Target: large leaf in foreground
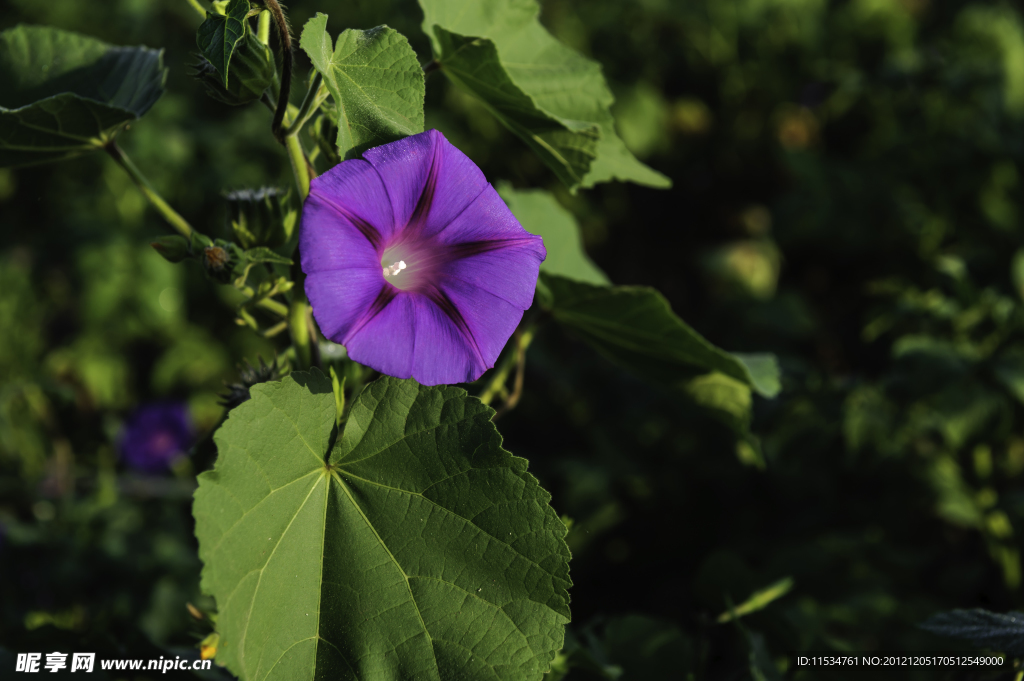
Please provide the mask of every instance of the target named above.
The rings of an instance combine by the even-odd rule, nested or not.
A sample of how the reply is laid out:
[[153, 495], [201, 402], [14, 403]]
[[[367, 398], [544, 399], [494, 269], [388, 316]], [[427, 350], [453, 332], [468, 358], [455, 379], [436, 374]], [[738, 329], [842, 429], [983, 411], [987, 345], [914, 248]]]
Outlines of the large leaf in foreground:
[[386, 377], [370, 385], [357, 400], [325, 463], [336, 415], [330, 381], [316, 370], [251, 388], [252, 399], [233, 410], [215, 438], [219, 453], [215, 469], [200, 476], [194, 508], [203, 569], [202, 588], [216, 598], [222, 647], [217, 658], [245, 680], [315, 678], [374, 680], [464, 679], [539, 680], [560, 644], [568, 617], [568, 555], [564, 526], [548, 504], [550, 497], [526, 470], [526, 461], [506, 452], [490, 419], [493, 411], [458, 388], [426, 386]]
[[423, 72], [413, 50], [403, 35], [385, 25], [364, 31], [349, 28], [339, 36], [335, 47], [326, 29], [328, 16], [319, 13], [304, 26], [300, 44], [323, 79], [334, 100], [338, 126], [337, 147], [341, 158], [355, 158], [368, 148], [384, 144], [423, 131], [425, 85]]
[[59, 160], [102, 147], [129, 123], [142, 116], [162, 94], [166, 71], [162, 62], [162, 51], [143, 47], [116, 47], [89, 37], [52, 28], [22, 25], [0, 33], [0, 168]]
[[765, 397], [773, 397], [780, 389], [777, 363], [772, 355], [743, 355], [726, 352], [714, 346], [674, 314], [665, 298], [655, 289], [637, 286], [603, 287], [573, 281], [564, 277], [542, 274], [538, 291], [542, 302], [559, 322], [571, 328], [606, 357], [634, 371], [672, 383], [685, 381], [704, 371], [716, 371], [744, 383]]
[[632, 156], [616, 133], [610, 107], [614, 100], [598, 65], [558, 41], [538, 22], [539, 6], [534, 0], [419, 0], [424, 13], [423, 30], [431, 40], [435, 56], [445, 74], [457, 84], [478, 96], [502, 123], [525, 141], [570, 188], [585, 187], [616, 179], [662, 188], [670, 186], [670, 181]]

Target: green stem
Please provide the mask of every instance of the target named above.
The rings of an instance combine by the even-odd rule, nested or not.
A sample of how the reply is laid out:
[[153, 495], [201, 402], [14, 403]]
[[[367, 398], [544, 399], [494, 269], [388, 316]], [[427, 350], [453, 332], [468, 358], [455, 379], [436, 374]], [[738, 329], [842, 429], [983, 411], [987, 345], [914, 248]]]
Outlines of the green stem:
[[260, 102], [264, 104], [272, 113], [276, 111], [276, 105], [271, 99], [270, 95], [265, 91], [260, 98]]
[[282, 133], [286, 136], [296, 136], [307, 121], [315, 112], [326, 97], [326, 94], [321, 98], [320, 93], [322, 82], [322, 74], [317, 72], [311, 82], [300, 107], [294, 118], [294, 123], [285, 127]]
[[257, 305], [282, 317], [287, 318], [289, 311], [288, 307], [283, 304], [268, 298], [269, 299], [264, 299], [258, 302]]
[[495, 420], [515, 407], [522, 396], [524, 380], [526, 351], [532, 341], [534, 334], [534, 329], [531, 327], [518, 335], [518, 344], [516, 360], [516, 373], [512, 391], [504, 401], [503, 405], [498, 409], [492, 419]]
[[196, 0], [187, 0], [190, 5], [198, 12], [203, 19], [205, 19], [207, 15], [207, 10]]
[[[525, 361], [525, 351], [531, 343], [535, 332], [533, 326], [516, 335], [516, 349], [506, 360], [495, 374], [488, 386], [479, 397], [482, 402], [489, 405], [493, 400], [505, 387], [513, 367], [518, 367], [514, 394], [521, 392], [522, 378], [522, 367]], [[514, 400], [518, 402], [518, 393]], [[514, 403], [506, 408], [514, 407]]]
[[299, 370], [308, 370], [312, 365], [311, 331], [309, 325], [309, 305], [303, 292], [298, 291], [293, 299], [289, 311], [288, 319], [292, 342], [295, 350]]
[[258, 15], [257, 33], [257, 37], [260, 42], [265, 45], [269, 45], [269, 35], [271, 23], [271, 15], [269, 11], [265, 10]]
[[148, 180], [123, 152], [114, 140], [104, 147], [107, 152], [130, 176], [145, 196], [163, 217], [169, 223], [185, 238], [190, 239], [194, 231], [190, 224], [178, 213], [157, 193]]
[[[268, 297], [263, 297], [251, 304], [261, 307], [283, 318], [288, 318], [289, 312], [289, 307]], [[252, 300], [256, 295], [252, 288], [248, 287], [242, 287], [241, 292]]]
[[285, 138], [285, 144], [292, 169], [295, 182], [301, 200], [304, 201], [308, 197], [310, 186], [310, 177], [305, 155], [298, 137], [296, 136], [289, 136]]
[[515, 362], [514, 354], [503, 363], [501, 367], [495, 374], [491, 382], [483, 392], [478, 397], [484, 404], [488, 405], [492, 402], [494, 398], [504, 387], [511, 369]]

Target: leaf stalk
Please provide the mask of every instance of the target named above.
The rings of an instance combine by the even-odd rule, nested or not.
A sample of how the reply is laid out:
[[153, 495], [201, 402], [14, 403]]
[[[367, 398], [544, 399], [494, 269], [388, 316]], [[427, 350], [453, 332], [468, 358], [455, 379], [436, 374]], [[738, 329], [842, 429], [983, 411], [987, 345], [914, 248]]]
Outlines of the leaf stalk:
[[190, 6], [194, 8], [205, 21], [207, 14], [207, 10], [200, 4], [198, 0], [187, 0]]
[[309, 167], [298, 136], [291, 135], [284, 138], [285, 146], [287, 151], [295, 182], [301, 201], [305, 201], [308, 196], [310, 189], [310, 176]]
[[292, 124], [285, 127], [283, 134], [286, 138], [297, 135], [305, 124], [312, 116], [327, 97], [326, 88], [322, 86], [323, 78], [321, 73], [316, 72], [309, 86]]
[[153, 187], [144, 175], [124, 153], [113, 139], [104, 148], [117, 164], [125, 170], [149, 201], [171, 226], [187, 239], [191, 239], [194, 231], [190, 224], [165, 201]]

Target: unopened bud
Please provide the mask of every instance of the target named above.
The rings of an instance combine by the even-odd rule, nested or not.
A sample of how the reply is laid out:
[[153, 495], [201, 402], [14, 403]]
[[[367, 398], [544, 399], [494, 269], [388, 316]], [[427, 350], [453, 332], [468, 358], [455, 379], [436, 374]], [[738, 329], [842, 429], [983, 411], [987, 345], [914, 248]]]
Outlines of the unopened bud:
[[244, 256], [235, 244], [223, 240], [217, 239], [210, 245], [204, 247], [199, 253], [200, 259], [207, 274], [213, 279], [221, 283], [230, 283], [234, 277], [234, 268], [242, 261]]
[[272, 83], [276, 70], [274, 59], [269, 47], [260, 42], [247, 28], [244, 37], [233, 52], [229, 64], [227, 78], [221, 73], [204, 57], [200, 57], [199, 62], [193, 65], [191, 75], [195, 76], [204, 86], [208, 95], [226, 104], [234, 106], [243, 105], [259, 99]]
[[266, 187], [255, 190], [246, 189], [229, 192], [224, 196], [228, 204], [227, 222], [237, 241], [243, 248], [248, 249], [261, 246], [276, 248], [286, 243], [290, 235], [293, 223], [289, 220], [285, 205], [286, 193], [274, 187]]

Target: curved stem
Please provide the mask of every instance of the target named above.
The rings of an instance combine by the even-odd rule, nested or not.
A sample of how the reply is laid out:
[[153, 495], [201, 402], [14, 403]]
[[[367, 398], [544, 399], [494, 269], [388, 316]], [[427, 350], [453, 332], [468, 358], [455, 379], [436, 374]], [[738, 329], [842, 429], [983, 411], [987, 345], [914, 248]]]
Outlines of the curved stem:
[[506, 360], [495, 374], [490, 383], [479, 398], [484, 404], [490, 404], [495, 396], [505, 391], [507, 381], [513, 367], [517, 368], [512, 392], [498, 410], [493, 418], [496, 419], [507, 411], [515, 407], [520, 398], [522, 392], [525, 366], [525, 353], [532, 341], [535, 333], [535, 327], [531, 325], [525, 329], [515, 333], [516, 349], [513, 355]]
[[287, 126], [283, 132], [284, 136], [296, 136], [298, 133], [324, 100], [326, 96], [322, 97], [320, 95], [321, 86], [323, 78], [321, 73], [316, 72], [292, 124]]
[[192, 236], [194, 230], [188, 222], [178, 213], [157, 193], [148, 180], [123, 152], [114, 140], [103, 147], [109, 155], [126, 171], [149, 201], [165, 219], [169, 223], [183, 236], [188, 239]]
[[207, 14], [207, 10], [196, 0], [186, 0], [199, 14], [205, 20]]
[[276, 106], [271, 99], [270, 95], [266, 92], [264, 92], [259, 101], [266, 106], [272, 113], [276, 111]]
[[295, 350], [298, 369], [307, 371], [312, 365], [312, 356], [307, 312], [308, 304], [304, 300], [300, 301], [297, 296], [290, 307], [288, 320], [292, 343]]
[[271, 13], [276, 25], [281, 43], [283, 61], [280, 92], [278, 96], [277, 107], [271, 128], [278, 140], [282, 140], [281, 129], [288, 106], [293, 66], [292, 40], [286, 16], [277, 0], [265, 0], [265, 6]]
[[269, 45], [269, 35], [271, 19], [270, 11], [265, 10], [259, 14], [257, 26], [257, 38], [262, 44]]
[[516, 356], [516, 373], [512, 392], [496, 412], [492, 419], [495, 420], [515, 407], [520, 399], [522, 394], [524, 380], [526, 353], [528, 347], [532, 341], [534, 333], [533, 329], [529, 329], [518, 335], [518, 344]]

